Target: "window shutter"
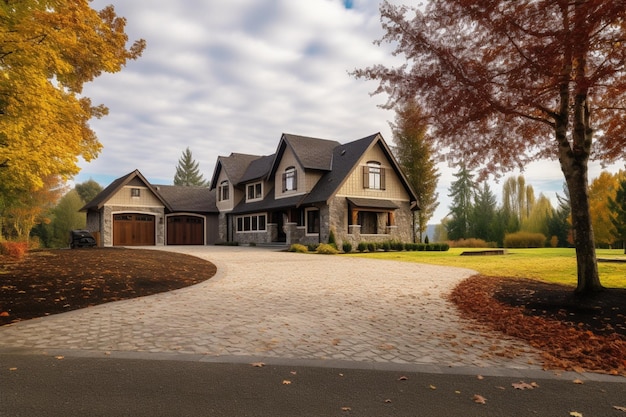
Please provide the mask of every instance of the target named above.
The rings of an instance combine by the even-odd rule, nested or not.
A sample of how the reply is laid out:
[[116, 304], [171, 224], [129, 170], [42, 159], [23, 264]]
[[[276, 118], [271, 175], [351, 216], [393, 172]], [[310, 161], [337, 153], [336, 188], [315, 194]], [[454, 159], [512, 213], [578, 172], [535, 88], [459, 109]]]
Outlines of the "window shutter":
[[285, 192], [287, 189], [286, 183], [287, 175], [288, 174], [284, 173], [282, 175], [282, 192]]
[[367, 189], [368, 187], [369, 189], [369, 167], [367, 166], [363, 166], [363, 188]]
[[293, 173], [293, 190], [297, 190], [298, 189], [297, 174], [297, 170], [294, 170]]
[[380, 167], [380, 184], [381, 190], [385, 190], [386, 189], [385, 184], [385, 177], [386, 179], [385, 172], [385, 168]]

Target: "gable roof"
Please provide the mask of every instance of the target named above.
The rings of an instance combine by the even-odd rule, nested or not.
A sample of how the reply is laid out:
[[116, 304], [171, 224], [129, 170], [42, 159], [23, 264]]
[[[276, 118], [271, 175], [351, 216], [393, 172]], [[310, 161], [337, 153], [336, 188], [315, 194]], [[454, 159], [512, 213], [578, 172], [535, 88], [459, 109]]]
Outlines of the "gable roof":
[[276, 155], [271, 155], [267, 156], [264, 156], [254, 160], [249, 164], [247, 169], [240, 179], [237, 184], [248, 182], [260, 179], [267, 176], [275, 156]]
[[232, 153], [228, 156], [219, 156], [212, 176], [210, 189], [214, 189], [218, 186], [217, 181], [219, 177], [221, 170], [224, 170], [231, 183], [235, 184], [239, 184], [250, 164], [255, 160], [260, 158], [262, 156], [238, 153]]
[[134, 170], [134, 171], [113, 181], [110, 185], [105, 188], [89, 202], [78, 211], [100, 210], [108, 200], [121, 189], [132, 181], [136, 179], [142, 182], [163, 204], [167, 209], [171, 210], [170, 206], [167, 201], [163, 199], [161, 195], [156, 190], [138, 170]]
[[182, 186], [168, 185], [155, 185], [156, 190], [164, 200], [168, 202], [170, 206], [170, 211], [177, 212], [214, 213], [218, 212], [216, 204], [216, 193], [205, 187]]
[[332, 169], [332, 151], [341, 144], [338, 141], [301, 136], [283, 133], [276, 152], [271, 168], [268, 173], [268, 178], [274, 175], [283, 156], [287, 148], [291, 149], [297, 161], [304, 169], [313, 170], [328, 171]]

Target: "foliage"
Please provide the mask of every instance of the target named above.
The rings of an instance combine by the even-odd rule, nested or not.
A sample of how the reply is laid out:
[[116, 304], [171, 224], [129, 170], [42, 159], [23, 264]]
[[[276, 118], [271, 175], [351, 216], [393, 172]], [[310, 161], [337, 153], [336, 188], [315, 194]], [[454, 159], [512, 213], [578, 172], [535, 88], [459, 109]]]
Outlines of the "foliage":
[[474, 197], [474, 203], [472, 208], [471, 235], [476, 238], [488, 241], [493, 241], [497, 240], [496, 231], [493, 226], [496, 220], [496, 212], [497, 204], [496, 197], [491, 191], [489, 185], [485, 182], [481, 188], [480, 186]]
[[329, 232], [328, 243], [330, 245], [337, 249], [335, 234], [333, 229], [332, 228]]
[[617, 190], [615, 198], [609, 200], [609, 207], [612, 212], [612, 216], [611, 220], [616, 230], [617, 235], [624, 243], [624, 252], [626, 255], [626, 179], [622, 179]]
[[293, 244], [289, 247], [288, 252], [304, 253], [308, 253], [308, 249], [305, 245], [299, 244]]
[[539, 158], [558, 159], [570, 193], [575, 244], [577, 251], [577, 292], [588, 294], [602, 289], [598, 273], [587, 191], [587, 171], [590, 158], [613, 162], [626, 157], [626, 124], [622, 123], [626, 109], [626, 49], [622, 46], [626, 31], [626, 3], [591, 0], [570, 2], [541, 0], [496, 0], [487, 5], [481, 0], [430, 1], [421, 9], [393, 5], [385, 0], [381, 6], [381, 17], [385, 34], [380, 42], [395, 43], [394, 55], [406, 57], [406, 63], [396, 68], [379, 65], [355, 71], [352, 75], [381, 82], [376, 92], [389, 94], [388, 107], [414, 97], [425, 111], [438, 150], [449, 152], [448, 158], [463, 162], [471, 169], [480, 167], [482, 175], [522, 167]]
[[84, 204], [88, 203], [96, 197], [103, 189], [101, 185], [93, 179], [89, 179], [89, 180], [75, 185], [75, 189], [83, 203]]
[[329, 244], [325, 244], [323, 243], [317, 246], [317, 253], [320, 254], [337, 254], [338, 250], [333, 246]]
[[400, 105], [396, 110], [395, 124], [391, 124], [397, 158], [402, 170], [417, 196], [420, 209], [417, 213], [417, 229], [420, 243], [427, 228], [428, 224], [439, 204], [436, 189], [439, 177], [433, 156], [432, 143], [426, 138], [427, 124], [421, 110], [414, 100], [410, 100]]
[[209, 187], [209, 181], [204, 179], [202, 174], [199, 171], [199, 163], [194, 160], [189, 147], [188, 146], [178, 161], [178, 164], [176, 168], [176, 173], [174, 179], [174, 185], [181, 186]]
[[621, 239], [616, 234], [616, 229], [612, 222], [612, 213], [609, 207], [610, 201], [615, 199], [617, 191], [619, 187], [620, 177], [626, 178], [623, 172], [619, 174], [612, 174], [603, 170], [600, 175], [591, 182], [589, 189], [589, 198], [591, 215], [596, 245], [608, 247], [612, 245], [615, 241]]
[[457, 248], [487, 248], [491, 246], [483, 239], [471, 238], [467, 239], [461, 239], [454, 241], [449, 241], [448, 243], [450, 247]]
[[546, 246], [546, 236], [540, 233], [522, 232], [517, 232], [515, 233], [505, 235], [504, 243], [504, 247], [511, 248], [538, 248]]
[[342, 247], [343, 252], [346, 253], [350, 253], [352, 250], [352, 244], [348, 242], [343, 242]]
[[534, 190], [532, 186], [526, 184], [525, 178], [521, 174], [517, 177], [510, 177], [506, 179], [503, 185], [503, 209], [517, 218], [519, 224], [522, 224], [529, 216], [535, 202]]
[[368, 246], [366, 242], [359, 242], [357, 246], [357, 250], [362, 253], [363, 252], [365, 252], [368, 248]]
[[5, 255], [18, 260], [24, 257], [28, 250], [28, 243], [23, 241], [19, 242], [13, 241], [2, 241], [0, 244], [0, 255]]
[[549, 199], [541, 193], [534, 203], [527, 217], [523, 221], [521, 230], [523, 231], [541, 233], [545, 235], [549, 235], [548, 219], [553, 215], [554, 209]]
[[100, 11], [93, 10], [87, 1], [63, 0], [28, 0], [16, 1], [12, 0], [0, 3], [0, 19], [2, 23], [2, 42], [0, 52], [0, 181], [4, 186], [2, 192], [14, 191], [25, 195], [44, 187], [43, 179], [53, 175], [68, 179], [78, 172], [78, 156], [89, 162], [96, 157], [102, 147], [88, 123], [92, 117], [100, 118], [108, 113], [103, 105], [93, 106], [89, 98], [81, 95], [83, 85], [105, 72], [117, 72], [130, 60], [138, 59], [146, 44], [142, 39], [126, 49], [125, 19], [117, 16], [112, 5]]
[[446, 225], [448, 238], [452, 240], [460, 239], [470, 237], [472, 209], [472, 203], [475, 193], [476, 187], [471, 173], [463, 163], [458, 172], [454, 174], [456, 180], [451, 184], [449, 197], [453, 199], [450, 207], [450, 216]]

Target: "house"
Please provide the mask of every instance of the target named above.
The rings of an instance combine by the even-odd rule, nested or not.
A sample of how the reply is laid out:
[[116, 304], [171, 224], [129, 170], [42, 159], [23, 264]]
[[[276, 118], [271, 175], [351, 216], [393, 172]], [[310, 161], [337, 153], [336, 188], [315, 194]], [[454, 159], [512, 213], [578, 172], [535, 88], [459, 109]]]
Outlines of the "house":
[[101, 246], [212, 244], [230, 242], [245, 244], [313, 244], [327, 242], [332, 230], [338, 243], [380, 242], [390, 240], [414, 242], [414, 211], [419, 209], [416, 196], [382, 136], [378, 133], [343, 145], [337, 141], [286, 134], [281, 135], [275, 154], [264, 156], [236, 153], [218, 157], [209, 188], [151, 185], [137, 170], [114, 181], [81, 210], [87, 212], [87, 229], [95, 234]]
[[215, 193], [206, 188], [151, 185], [139, 171], [136, 170], [114, 181], [80, 210], [87, 213], [87, 229], [95, 236], [99, 246], [129, 246], [172, 245], [196, 245], [213, 244], [217, 235], [217, 209], [215, 203]]
[[415, 194], [381, 135], [377, 134], [345, 144], [334, 141], [287, 134], [282, 135], [275, 154], [267, 156], [258, 156], [236, 153], [218, 158], [211, 182], [211, 189], [217, 191], [216, 204], [219, 212], [218, 241], [261, 244], [278, 243], [289, 245], [294, 243], [311, 244], [327, 242], [332, 229], [337, 242], [348, 242], [397, 240], [405, 242], [414, 242], [413, 211], [419, 209]]

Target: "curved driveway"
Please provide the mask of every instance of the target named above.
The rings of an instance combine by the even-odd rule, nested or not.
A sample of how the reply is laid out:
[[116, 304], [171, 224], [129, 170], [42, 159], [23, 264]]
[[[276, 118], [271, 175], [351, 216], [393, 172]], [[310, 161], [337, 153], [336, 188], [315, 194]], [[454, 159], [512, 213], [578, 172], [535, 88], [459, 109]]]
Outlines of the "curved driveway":
[[207, 246], [203, 247], [166, 247], [157, 249], [187, 253], [209, 260], [218, 266], [216, 277], [196, 286], [143, 298], [122, 301], [0, 327], [0, 348], [13, 351], [34, 349], [48, 351], [59, 350], [84, 354], [121, 355], [138, 352], [201, 356], [204, 360], [303, 359], [315, 364], [355, 361], [360, 363], [434, 365], [440, 367], [493, 367], [515, 369], [541, 369], [540, 359], [537, 352], [524, 343], [478, 328], [460, 317], [456, 309], [445, 297], [457, 282], [471, 275], [473, 271], [455, 268], [351, 257], [295, 254], [264, 248]]

